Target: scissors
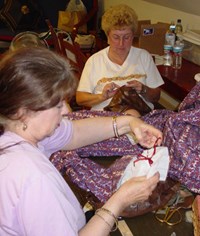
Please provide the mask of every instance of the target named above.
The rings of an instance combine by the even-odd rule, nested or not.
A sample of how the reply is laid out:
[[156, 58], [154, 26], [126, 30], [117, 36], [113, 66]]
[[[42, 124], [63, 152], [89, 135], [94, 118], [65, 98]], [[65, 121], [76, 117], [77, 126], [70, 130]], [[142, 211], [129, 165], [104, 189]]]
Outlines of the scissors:
[[[168, 225], [172, 226], [177, 224], [181, 222], [182, 220], [182, 215], [180, 211], [181, 208], [187, 209], [190, 208], [194, 198], [193, 196], [189, 196], [182, 198], [179, 192], [176, 195], [174, 200], [167, 206], [163, 209], [158, 209], [155, 213], [155, 218], [160, 222], [165, 223]], [[163, 213], [164, 211], [164, 215]]]
[[[155, 217], [158, 221], [162, 223], [166, 223], [168, 225], [172, 226], [177, 224], [181, 222], [182, 220], [182, 216], [179, 210], [181, 207], [182, 206], [177, 207], [177, 205], [180, 199], [180, 195], [178, 194], [176, 194], [175, 199], [174, 198], [172, 203], [171, 203], [163, 209], [158, 209], [155, 213]], [[164, 216], [163, 214], [164, 212]]]
[[168, 225], [172, 226], [177, 224], [181, 222], [182, 220], [182, 216], [180, 211], [178, 210], [182, 207], [179, 207], [167, 206], [165, 210], [165, 213], [163, 219], [161, 215], [157, 212], [159, 211], [155, 212], [155, 217], [158, 221], [162, 223], [166, 223]]

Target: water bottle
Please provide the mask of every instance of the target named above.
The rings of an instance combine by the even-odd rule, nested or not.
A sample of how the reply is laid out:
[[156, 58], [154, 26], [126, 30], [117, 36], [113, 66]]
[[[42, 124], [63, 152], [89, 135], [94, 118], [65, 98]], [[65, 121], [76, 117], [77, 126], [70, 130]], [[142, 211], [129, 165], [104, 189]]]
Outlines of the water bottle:
[[171, 23], [169, 27], [169, 30], [173, 33], [175, 33], [175, 29], [176, 25], [175, 25], [174, 21], [171, 21]]
[[174, 31], [175, 29], [175, 25], [173, 25], [174, 23], [172, 22], [169, 28], [165, 34], [165, 44], [168, 45], [174, 46], [175, 42], [175, 38], [176, 36]]
[[179, 40], [179, 38], [183, 30], [183, 25], [182, 27], [181, 19], [178, 19], [176, 24], [175, 29], [176, 40]]
[[167, 32], [165, 35], [165, 44], [169, 45], [174, 46], [175, 42], [175, 34], [171, 32]]
[[172, 67], [175, 69], [180, 69], [182, 65], [182, 47], [179, 45], [175, 45], [173, 48], [172, 64]]
[[171, 66], [172, 64], [172, 47], [173, 49], [172, 45], [164, 45], [164, 49], [163, 64], [165, 66]]
[[182, 33], [183, 29], [182, 22], [181, 24], [181, 19], [178, 19], [175, 27], [175, 34]]

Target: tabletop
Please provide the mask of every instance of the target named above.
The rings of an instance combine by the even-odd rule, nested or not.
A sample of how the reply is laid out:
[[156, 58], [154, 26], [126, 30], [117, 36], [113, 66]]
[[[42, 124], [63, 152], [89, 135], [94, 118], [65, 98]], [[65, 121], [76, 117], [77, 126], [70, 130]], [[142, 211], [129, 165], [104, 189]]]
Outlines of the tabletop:
[[194, 76], [198, 73], [200, 73], [200, 66], [193, 63], [187, 60], [183, 59], [181, 69], [174, 69], [171, 67], [162, 65], [158, 65], [157, 67], [165, 83], [161, 88], [165, 91], [172, 97], [178, 100], [182, 101], [195, 85], [196, 81], [194, 80]]

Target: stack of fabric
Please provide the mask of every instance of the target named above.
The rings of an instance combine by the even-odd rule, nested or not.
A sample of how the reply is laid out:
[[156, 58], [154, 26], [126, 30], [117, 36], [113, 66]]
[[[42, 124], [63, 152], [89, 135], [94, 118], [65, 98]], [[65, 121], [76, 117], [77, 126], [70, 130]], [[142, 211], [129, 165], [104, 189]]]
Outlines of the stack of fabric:
[[195, 199], [192, 206], [193, 212], [193, 218], [194, 232], [194, 236], [199, 236], [200, 234], [200, 195], [197, 195]]

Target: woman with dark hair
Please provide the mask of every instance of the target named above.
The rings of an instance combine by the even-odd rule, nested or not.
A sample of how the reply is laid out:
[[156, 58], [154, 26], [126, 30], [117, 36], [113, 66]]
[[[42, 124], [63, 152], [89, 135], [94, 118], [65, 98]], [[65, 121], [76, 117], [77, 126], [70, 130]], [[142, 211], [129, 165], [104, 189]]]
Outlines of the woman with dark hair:
[[70, 121], [63, 116], [68, 113], [66, 103], [74, 94], [77, 84], [72, 70], [67, 61], [47, 49], [41, 48], [24, 48], [5, 54], [0, 63], [0, 182], [0, 235], [33, 235], [37, 236], [82, 235], [108, 235], [114, 224], [117, 229], [117, 218], [126, 207], [134, 203], [146, 200], [151, 194], [159, 180], [159, 173], [150, 178], [143, 177], [133, 178], [122, 185], [96, 213], [86, 225], [85, 216], [77, 199], [58, 171], [49, 160], [52, 153], [62, 149], [71, 150], [130, 132], [134, 134], [141, 145], [148, 148], [152, 147], [157, 139], [159, 139], [158, 145], [162, 143], [162, 134], [159, 130], [137, 118], [130, 116], [106, 117], [87, 118], [82, 120]]

